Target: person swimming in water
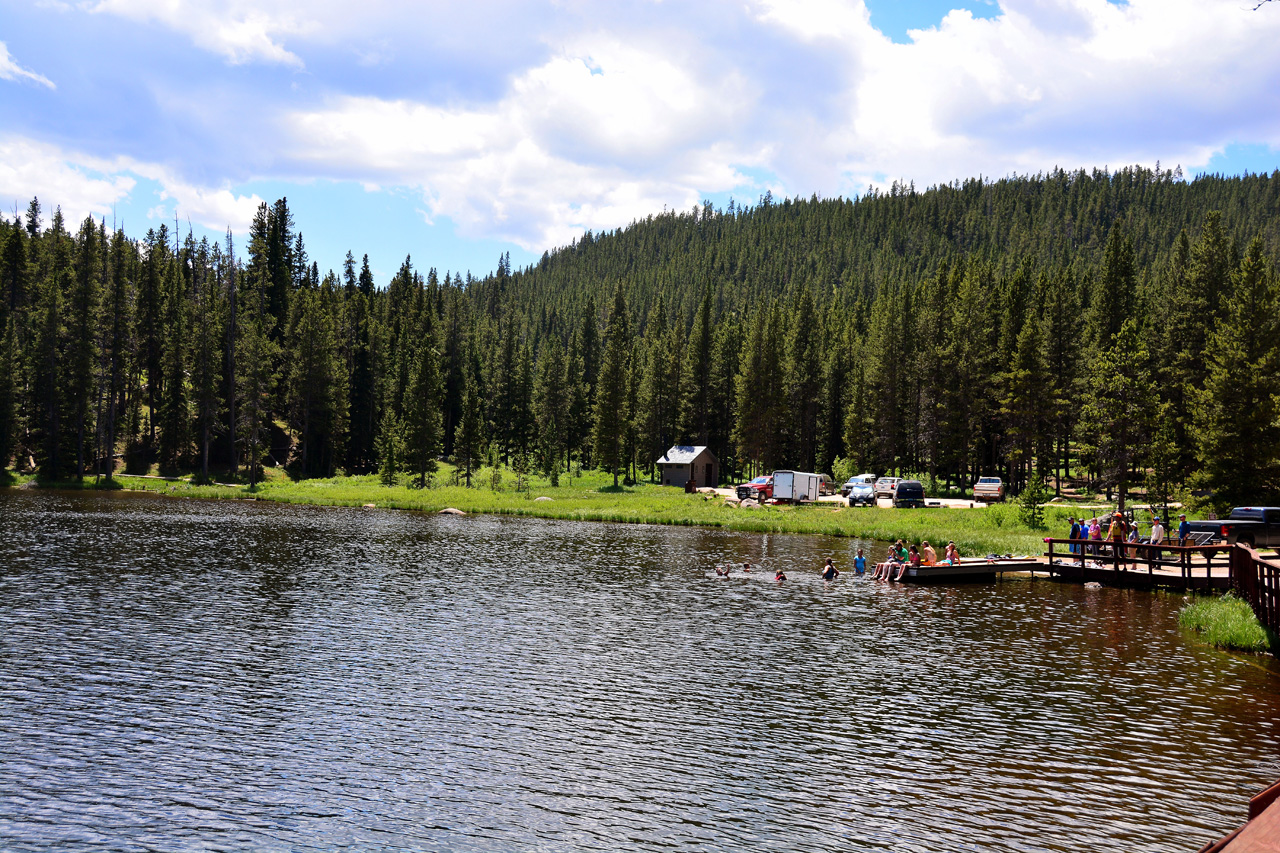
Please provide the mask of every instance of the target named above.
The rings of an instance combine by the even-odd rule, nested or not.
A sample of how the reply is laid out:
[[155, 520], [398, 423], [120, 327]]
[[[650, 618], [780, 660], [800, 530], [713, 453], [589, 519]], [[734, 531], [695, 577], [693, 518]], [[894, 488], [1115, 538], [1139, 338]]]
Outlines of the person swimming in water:
[[749, 562], [744, 562], [743, 564], [742, 571], [747, 573], [751, 573], [751, 568]]
[[775, 574], [775, 581], [786, 581], [787, 577], [780, 567]]
[[839, 576], [840, 571], [834, 567], [832, 558], [827, 558], [824, 566], [822, 570], [822, 578], [827, 581], [833, 580]]
[[728, 564], [722, 568], [717, 565], [714, 570], [717, 576], [729, 578], [732, 566]]
[[862, 548], [858, 548], [854, 563], [856, 574], [864, 574], [866, 570], [866, 560]]

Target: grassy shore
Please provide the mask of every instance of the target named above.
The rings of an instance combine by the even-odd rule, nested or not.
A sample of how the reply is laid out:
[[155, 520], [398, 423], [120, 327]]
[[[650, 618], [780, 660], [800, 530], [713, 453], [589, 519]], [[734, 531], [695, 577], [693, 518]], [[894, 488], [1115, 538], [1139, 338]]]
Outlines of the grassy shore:
[[1266, 629], [1258, 620], [1248, 603], [1229, 593], [1221, 596], [1211, 596], [1198, 598], [1183, 608], [1179, 615], [1179, 624], [1183, 627], [1197, 631], [1205, 641], [1216, 647], [1249, 652], [1270, 652], [1280, 655], [1280, 638]]
[[[742, 509], [725, 505], [722, 498], [644, 483], [614, 489], [611, 476], [589, 470], [572, 479], [565, 474], [554, 488], [542, 477], [531, 477], [526, 489], [515, 491], [513, 474], [505, 468], [495, 490], [491, 468], [473, 474], [473, 488], [445, 485], [452, 470], [443, 465], [435, 486], [424, 489], [410, 488], [408, 477], [401, 477], [396, 486], [384, 487], [375, 475], [293, 481], [280, 471], [267, 471], [267, 480], [252, 490], [243, 485], [195, 485], [186, 478], [169, 480], [118, 475], [118, 486], [180, 497], [216, 499], [255, 499], [297, 504], [361, 506], [435, 512], [450, 506], [471, 513], [614, 522], [715, 527], [749, 532], [818, 534], [889, 541], [899, 538], [914, 542], [926, 539], [937, 545], [954, 539], [963, 554], [1009, 553], [1019, 555], [1043, 553], [1045, 531], [1033, 531], [1019, 522], [1017, 506], [1004, 504], [979, 509], [943, 508], [904, 511], [886, 508], [852, 508], [830, 504]], [[1064, 536], [1069, 509], [1046, 508], [1049, 528]], [[93, 488], [91, 480], [83, 484], [41, 484], [53, 487]]]

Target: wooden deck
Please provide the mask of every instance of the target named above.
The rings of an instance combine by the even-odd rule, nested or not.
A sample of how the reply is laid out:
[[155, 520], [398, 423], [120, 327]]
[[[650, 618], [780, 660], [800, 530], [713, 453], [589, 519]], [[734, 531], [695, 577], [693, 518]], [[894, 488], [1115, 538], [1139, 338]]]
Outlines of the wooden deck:
[[1197, 853], [1275, 853], [1280, 847], [1280, 781], [1273, 786], [1253, 797], [1250, 802], [1248, 822], [1234, 832], [1218, 841], [1205, 845]]
[[911, 583], [988, 581], [995, 579], [997, 575], [1007, 572], [1013, 573], [1039, 571], [1047, 571], [1047, 563], [1030, 559], [1000, 559], [970, 558], [962, 560], [960, 565], [923, 566], [918, 568], [909, 568], [901, 580]]
[[1046, 559], [1042, 566], [1053, 578], [1080, 583], [1095, 582], [1105, 585], [1138, 588], [1166, 587], [1171, 588], [1222, 591], [1231, 588], [1232, 580], [1230, 555], [1233, 545], [1180, 546], [1163, 543], [1158, 546], [1140, 543], [1126, 543], [1118, 547], [1096, 541], [1046, 538]]

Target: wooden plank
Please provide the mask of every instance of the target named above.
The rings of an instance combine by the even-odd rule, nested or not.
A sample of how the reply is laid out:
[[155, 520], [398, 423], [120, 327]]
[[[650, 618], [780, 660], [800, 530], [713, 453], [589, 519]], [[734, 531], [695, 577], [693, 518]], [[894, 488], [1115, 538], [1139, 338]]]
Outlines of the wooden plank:
[[1222, 849], [1223, 853], [1276, 853], [1280, 848], [1280, 806], [1273, 802], [1270, 807], [1266, 809], [1257, 817], [1249, 821]]

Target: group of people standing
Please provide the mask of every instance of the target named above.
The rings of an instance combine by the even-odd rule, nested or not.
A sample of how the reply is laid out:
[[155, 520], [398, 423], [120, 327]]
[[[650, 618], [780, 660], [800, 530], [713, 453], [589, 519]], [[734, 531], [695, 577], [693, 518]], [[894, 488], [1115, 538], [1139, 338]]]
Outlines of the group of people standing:
[[[1107, 520], [1104, 534], [1103, 520], [1097, 517], [1087, 519], [1071, 517], [1069, 521], [1071, 525], [1068, 538], [1077, 541], [1070, 545], [1070, 553], [1097, 555], [1101, 552], [1101, 543], [1105, 542], [1114, 547], [1142, 544], [1138, 521], [1116, 510]], [[1165, 542], [1166, 531], [1160, 518], [1152, 513], [1150, 524], [1152, 529], [1147, 544], [1160, 545]], [[1189, 544], [1190, 526], [1185, 514], [1180, 514], [1177, 532], [1177, 545], [1181, 547]], [[1129, 557], [1136, 559], [1138, 548], [1125, 548]], [[1088, 540], [1089, 544], [1081, 543], [1077, 540]]]

